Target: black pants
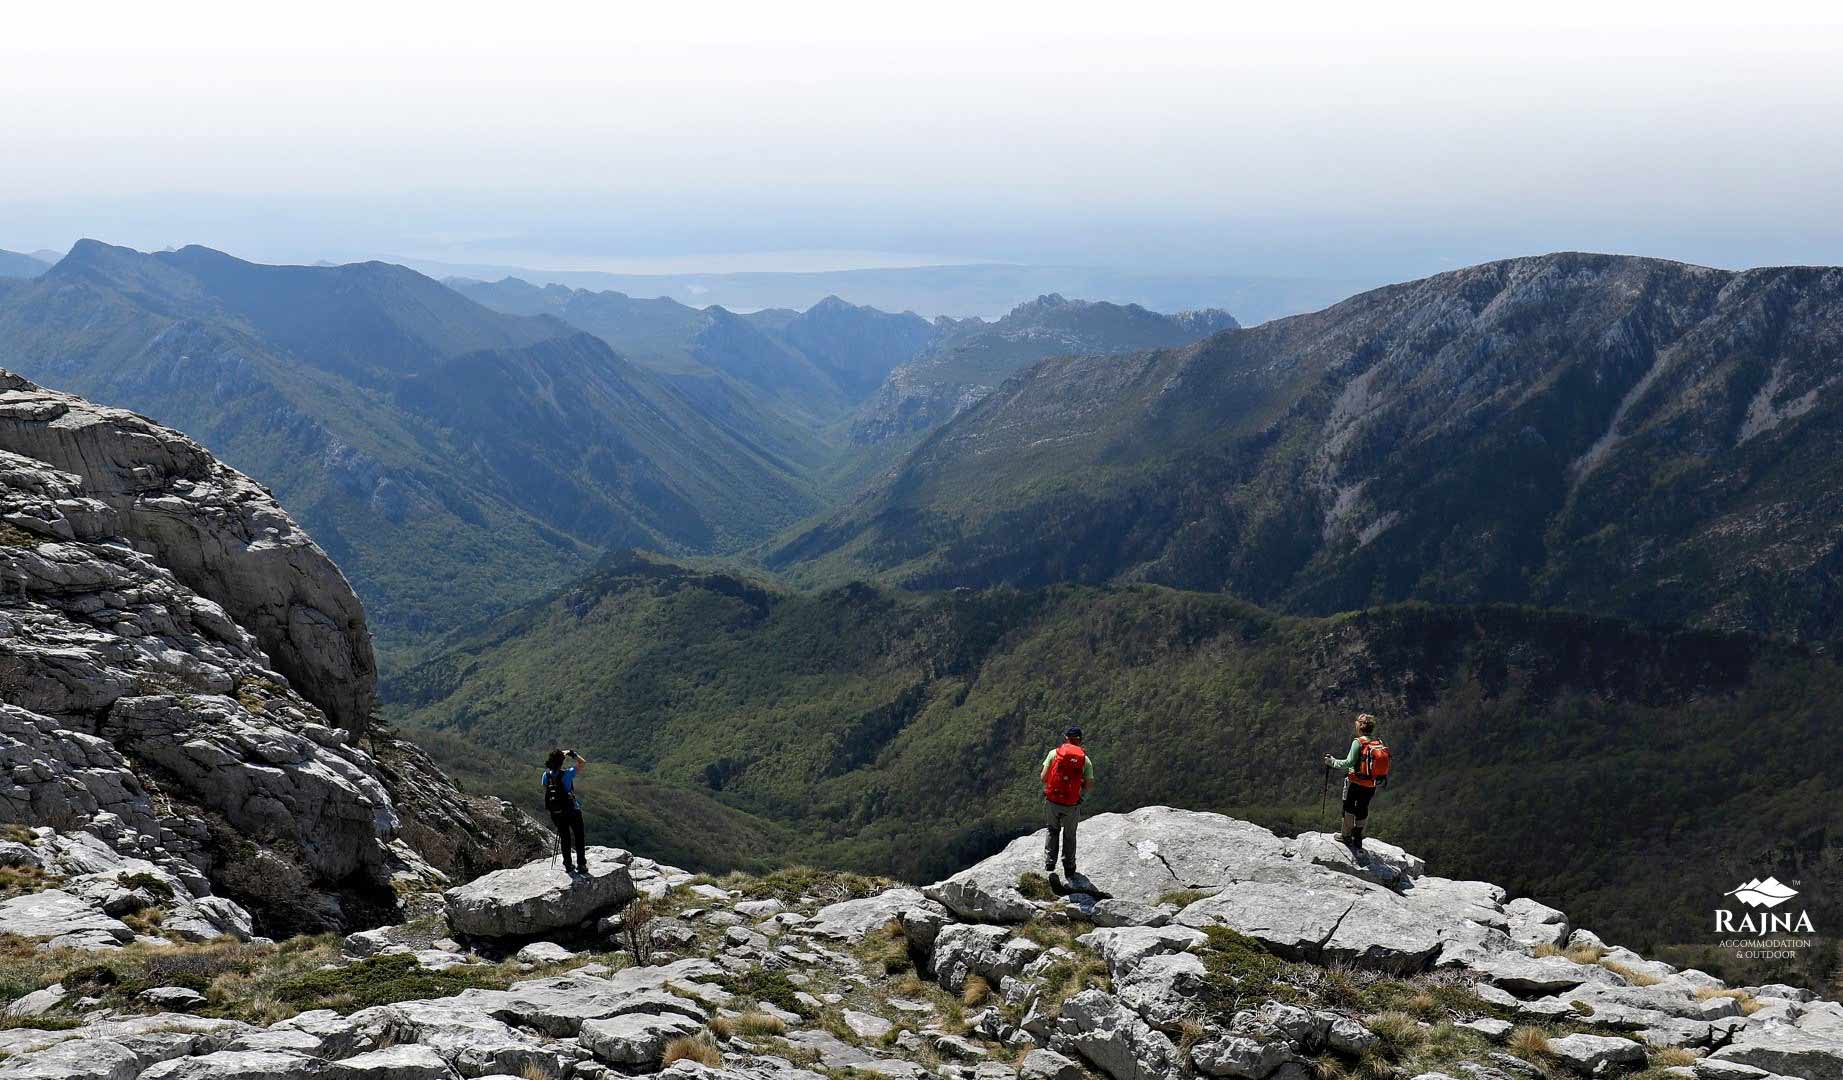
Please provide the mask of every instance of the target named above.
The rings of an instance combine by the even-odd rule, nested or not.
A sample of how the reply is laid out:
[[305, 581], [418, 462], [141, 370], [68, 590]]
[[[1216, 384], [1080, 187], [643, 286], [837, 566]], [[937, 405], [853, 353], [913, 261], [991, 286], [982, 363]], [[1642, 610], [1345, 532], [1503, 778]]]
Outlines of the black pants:
[[552, 812], [550, 816], [559, 836], [563, 862], [566, 869], [570, 867], [572, 837], [576, 855], [576, 865], [586, 872], [584, 820], [580, 808], [575, 808], [567, 811]]
[[1347, 778], [1344, 783], [1343, 802], [1342, 811], [1354, 818], [1358, 827], [1362, 827], [1367, 818], [1370, 802], [1375, 793], [1375, 788], [1354, 783]]

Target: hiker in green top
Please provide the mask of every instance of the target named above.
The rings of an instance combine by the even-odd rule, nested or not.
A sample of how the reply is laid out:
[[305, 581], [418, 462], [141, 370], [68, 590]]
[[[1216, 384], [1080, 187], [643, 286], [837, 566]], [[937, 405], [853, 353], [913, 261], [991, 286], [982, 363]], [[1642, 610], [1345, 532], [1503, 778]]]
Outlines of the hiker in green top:
[[[1326, 753], [1323, 759], [1325, 767], [1345, 770], [1342, 810], [1343, 829], [1340, 839], [1361, 858], [1369, 806], [1380, 780], [1387, 776], [1387, 752], [1380, 742], [1372, 738], [1377, 719], [1369, 714], [1359, 714], [1355, 721], [1355, 737], [1346, 756], [1340, 760]], [[1365, 762], [1365, 750], [1372, 744], [1383, 749], [1381, 772], [1371, 775], [1371, 764]]]
[[1094, 781], [1094, 764], [1082, 747], [1083, 735], [1080, 726], [1071, 726], [1065, 732], [1064, 742], [1046, 755], [1040, 772], [1049, 814], [1049, 828], [1046, 842], [1045, 875], [1053, 877], [1060, 847], [1065, 876], [1071, 880], [1077, 877], [1077, 840], [1078, 806]]

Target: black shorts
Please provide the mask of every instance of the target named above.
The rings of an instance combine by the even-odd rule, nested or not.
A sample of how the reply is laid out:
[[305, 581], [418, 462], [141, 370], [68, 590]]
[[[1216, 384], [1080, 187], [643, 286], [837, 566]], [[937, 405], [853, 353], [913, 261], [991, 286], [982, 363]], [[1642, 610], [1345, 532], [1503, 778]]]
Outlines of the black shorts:
[[1360, 820], [1367, 817], [1370, 802], [1375, 793], [1376, 788], [1357, 784], [1346, 778], [1343, 791], [1342, 812]]

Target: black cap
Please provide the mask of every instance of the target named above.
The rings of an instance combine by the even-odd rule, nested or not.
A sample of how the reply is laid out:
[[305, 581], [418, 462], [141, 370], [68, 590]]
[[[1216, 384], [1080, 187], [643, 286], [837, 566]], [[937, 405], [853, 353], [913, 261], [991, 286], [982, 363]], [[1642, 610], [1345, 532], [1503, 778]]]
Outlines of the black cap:
[[1077, 738], [1082, 737], [1083, 733], [1082, 728], [1078, 725], [1072, 725], [1065, 730], [1065, 738]]

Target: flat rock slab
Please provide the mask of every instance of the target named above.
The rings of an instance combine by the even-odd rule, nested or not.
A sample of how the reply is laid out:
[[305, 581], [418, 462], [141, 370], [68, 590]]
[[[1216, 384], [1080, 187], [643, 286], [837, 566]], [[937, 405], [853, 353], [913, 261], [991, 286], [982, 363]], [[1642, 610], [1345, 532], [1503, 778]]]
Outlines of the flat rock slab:
[[1575, 1034], [1549, 1040], [1549, 1050], [1556, 1059], [1571, 1070], [1586, 1076], [1598, 1076], [1642, 1066], [1646, 1060], [1646, 1051], [1643, 1045], [1632, 1040], [1618, 1037]]
[[899, 917], [908, 909], [926, 906], [927, 902], [921, 891], [908, 888], [896, 888], [868, 897], [835, 903], [819, 909], [813, 918], [797, 927], [799, 932], [831, 940], [856, 941]]
[[329, 1066], [326, 1073], [329, 1080], [454, 1080], [457, 1074], [439, 1054], [429, 1047], [414, 1045], [399, 1045], [343, 1059]]
[[320, 1060], [297, 1053], [265, 1051], [240, 1052], [236, 1051], [221, 1051], [196, 1057], [180, 1058], [156, 1064], [140, 1074], [140, 1080], [313, 1080], [322, 1074], [325, 1065]]
[[134, 940], [134, 931], [128, 926], [74, 895], [57, 889], [50, 889], [0, 901], [0, 932], [34, 939], [81, 938], [63, 944], [81, 947], [92, 947], [125, 944]]
[[1748, 1065], [1772, 1073], [1809, 1080], [1843, 1080], [1843, 1040], [1829, 1038], [1780, 1023], [1774, 1023], [1744, 1030], [1734, 1043], [1714, 1052], [1709, 1059]]
[[1311, 864], [1275, 864], [1260, 868], [1245, 879], [1230, 881], [1219, 892], [1181, 911], [1176, 922], [1189, 927], [1226, 926], [1256, 940], [1283, 957], [1301, 960], [1350, 963], [1395, 972], [1416, 972], [1425, 967], [1440, 947], [1439, 926], [1389, 889], [1359, 878]]
[[[1095, 895], [1153, 905], [1170, 892], [1214, 887], [1287, 855], [1289, 842], [1258, 826], [1221, 815], [1151, 805], [1125, 814], [1100, 814], [1079, 824], [1082, 878], [1073, 883]], [[925, 890], [930, 898], [941, 902], [962, 919], [1016, 923], [1035, 916], [1035, 907], [1016, 890], [1021, 874], [1041, 872], [1045, 833], [1040, 831], [1013, 841], [1003, 851]]]
[[638, 894], [627, 867], [632, 856], [620, 849], [589, 847], [587, 875], [572, 876], [548, 859], [490, 873], [446, 892], [450, 925], [459, 933], [485, 937], [520, 937], [571, 927], [630, 902]]
[[692, 1035], [703, 1027], [700, 1022], [679, 1014], [655, 1014], [636, 1013], [583, 1022], [578, 1038], [581, 1044], [603, 1062], [617, 1066], [640, 1066], [659, 1062], [668, 1043], [675, 1039]]
[[1561, 993], [1586, 984], [1616, 985], [1622, 982], [1615, 974], [1597, 965], [1578, 964], [1562, 956], [1533, 957], [1516, 953], [1497, 953], [1468, 959], [1466, 966], [1478, 973], [1487, 981], [1517, 995], [1540, 995]]

